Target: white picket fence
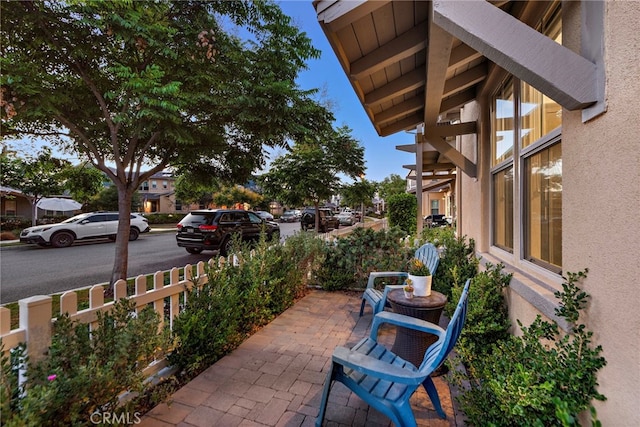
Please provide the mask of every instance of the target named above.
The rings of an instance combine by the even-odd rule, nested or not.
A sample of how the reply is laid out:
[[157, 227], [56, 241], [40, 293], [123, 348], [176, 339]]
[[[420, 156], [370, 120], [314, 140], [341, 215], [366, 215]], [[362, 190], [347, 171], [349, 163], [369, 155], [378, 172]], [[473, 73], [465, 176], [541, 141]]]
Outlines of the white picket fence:
[[[201, 261], [194, 267], [190, 264], [185, 265], [182, 276], [178, 267], [165, 272], [156, 272], [153, 277], [153, 288], [147, 291], [147, 277], [142, 275], [135, 277], [135, 288], [132, 295], [127, 295], [127, 282], [121, 279], [114, 284], [114, 301], [105, 302], [103, 285], [95, 285], [89, 289], [89, 307], [78, 311], [78, 299], [76, 291], [67, 291], [60, 297], [60, 314], [68, 313], [71, 320], [93, 325], [97, 323], [98, 313], [110, 310], [118, 299], [127, 297], [135, 302], [137, 311], [151, 304], [161, 320], [160, 329], [164, 327], [166, 320], [173, 330], [173, 322], [180, 309], [180, 301], [186, 299], [186, 293], [196, 282], [199, 286], [207, 283], [208, 278], [205, 272], [206, 263]], [[26, 343], [27, 355], [31, 361], [40, 360], [51, 345], [52, 337], [52, 327], [56, 320], [52, 315], [52, 297], [39, 295], [19, 300], [19, 327], [11, 330], [11, 314], [8, 308], [0, 306], [0, 337], [4, 346], [3, 350], [7, 352], [21, 343]], [[166, 360], [155, 360], [144, 372], [149, 377], [167, 365]], [[210, 259], [208, 265], [212, 268], [219, 268], [225, 261], [224, 257]], [[168, 274], [168, 284], [164, 285]]]

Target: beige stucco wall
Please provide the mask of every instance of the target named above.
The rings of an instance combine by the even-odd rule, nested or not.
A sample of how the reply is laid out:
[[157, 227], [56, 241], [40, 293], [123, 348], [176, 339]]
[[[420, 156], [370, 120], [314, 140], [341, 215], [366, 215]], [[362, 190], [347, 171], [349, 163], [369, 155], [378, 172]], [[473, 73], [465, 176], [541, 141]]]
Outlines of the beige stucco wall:
[[[605, 426], [640, 426], [640, 283], [640, 30], [640, 3], [631, 1], [606, 1], [605, 6], [605, 51], [607, 112], [586, 123], [582, 123], [582, 112], [563, 111], [562, 142], [563, 174], [563, 271], [575, 272], [589, 267], [589, 274], [582, 287], [592, 296], [584, 321], [594, 333], [593, 344], [602, 346], [607, 365], [598, 373], [599, 391], [607, 397], [607, 402], [594, 402], [600, 419]], [[505, 262], [515, 275], [508, 296], [510, 315], [513, 322], [519, 318], [526, 326], [539, 314], [550, 318], [557, 303], [552, 293], [562, 282], [560, 277], [519, 259], [520, 236], [514, 235], [515, 256], [490, 246], [490, 171], [486, 107], [474, 102], [466, 106], [461, 115], [462, 121], [478, 121], [480, 127], [477, 157], [479, 177], [471, 178], [459, 172], [457, 195], [459, 210], [459, 234], [475, 238], [479, 252], [486, 261]], [[575, 51], [580, 52], [580, 3], [564, 3], [568, 10], [563, 19], [563, 43]], [[476, 160], [475, 138], [466, 135], [458, 140], [458, 149], [471, 160]], [[586, 417], [580, 421], [587, 426], [590, 422]], [[516, 188], [515, 201], [519, 198]]]
[[[640, 55], [640, 3], [627, 1], [608, 1], [605, 6], [605, 48], [607, 112], [583, 125], [580, 112], [563, 112], [563, 265], [565, 271], [575, 271], [588, 267], [590, 271], [583, 288], [593, 297], [588, 312], [588, 325], [594, 332], [594, 342], [603, 347], [607, 365], [599, 374], [599, 391], [609, 399], [596, 405], [599, 417], [604, 421], [603, 425], [640, 426], [640, 294], [640, 222]], [[564, 42], [578, 44], [578, 40], [568, 39]]]

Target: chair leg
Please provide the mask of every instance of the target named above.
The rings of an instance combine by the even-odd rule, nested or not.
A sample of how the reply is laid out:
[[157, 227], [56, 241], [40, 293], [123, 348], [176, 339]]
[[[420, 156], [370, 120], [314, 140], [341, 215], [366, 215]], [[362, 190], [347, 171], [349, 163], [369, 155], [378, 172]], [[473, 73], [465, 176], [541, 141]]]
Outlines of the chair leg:
[[427, 376], [424, 382], [422, 383], [435, 409], [438, 414], [442, 419], [446, 419], [446, 415], [442, 408], [438, 393], [432, 380], [430, 376]]
[[318, 415], [315, 422], [316, 427], [321, 427], [326, 412], [326, 408], [330, 391], [333, 381], [335, 377], [336, 364], [332, 362], [332, 365], [324, 384], [320, 407]]
[[363, 312], [365, 305], [366, 301], [363, 297], [362, 299], [359, 315], [361, 317], [363, 316]]

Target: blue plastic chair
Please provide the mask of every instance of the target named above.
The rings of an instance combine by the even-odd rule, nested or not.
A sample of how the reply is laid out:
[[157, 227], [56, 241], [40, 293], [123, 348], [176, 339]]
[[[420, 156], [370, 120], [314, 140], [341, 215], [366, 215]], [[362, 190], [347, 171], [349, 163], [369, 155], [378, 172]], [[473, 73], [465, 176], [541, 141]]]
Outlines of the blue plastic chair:
[[[364, 338], [352, 348], [338, 347], [333, 351], [331, 368], [324, 383], [323, 393], [319, 412], [316, 422], [316, 427], [321, 427], [326, 411], [328, 398], [333, 382], [337, 381], [342, 383], [372, 407], [388, 417], [396, 426], [409, 427], [416, 426], [416, 421], [410, 403], [410, 398], [422, 383], [440, 418], [446, 418], [435, 386], [430, 376], [444, 361], [456, 343], [464, 324], [468, 302], [469, 279], [466, 283], [455, 311], [451, 318], [446, 330], [429, 322], [396, 313], [382, 312], [375, 316], [369, 337]], [[384, 322], [433, 334], [439, 339], [426, 350], [422, 363], [417, 367], [396, 355], [376, 340], [379, 328]]]
[[[404, 278], [408, 277], [408, 272], [390, 271], [383, 272], [372, 272], [369, 276], [367, 286], [363, 294], [359, 316], [362, 317], [364, 312], [365, 303], [369, 303], [372, 307], [374, 315], [384, 310], [386, 303], [387, 295], [389, 291], [403, 286], [402, 284], [396, 285], [386, 285], [383, 290], [375, 288], [375, 280], [382, 277], [391, 277]], [[432, 243], [427, 243], [416, 250], [414, 257], [422, 261], [429, 269], [432, 275], [435, 275], [440, 260], [437, 248]]]

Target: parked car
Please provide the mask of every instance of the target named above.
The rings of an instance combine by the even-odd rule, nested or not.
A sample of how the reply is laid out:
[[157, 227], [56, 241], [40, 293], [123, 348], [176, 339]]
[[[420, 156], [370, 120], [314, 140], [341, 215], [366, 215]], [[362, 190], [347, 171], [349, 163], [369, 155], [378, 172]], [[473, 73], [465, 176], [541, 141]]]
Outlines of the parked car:
[[[43, 246], [52, 246], [58, 248], [71, 246], [77, 240], [104, 238], [116, 239], [119, 217], [118, 212], [94, 212], [80, 214], [58, 223], [30, 227], [23, 230], [20, 235], [21, 243], [36, 244]], [[131, 218], [129, 241], [137, 240], [139, 234], [148, 232], [150, 228], [147, 219], [140, 214], [132, 213]]]
[[[320, 219], [318, 232], [326, 232], [334, 229], [338, 229], [340, 224], [338, 219], [331, 208], [319, 208]], [[315, 228], [315, 216], [316, 212], [315, 208], [306, 208], [303, 212], [301, 219], [301, 229], [306, 230]]]
[[299, 219], [294, 210], [288, 210], [290, 211], [285, 211], [280, 218], [280, 222], [284, 222], [286, 223], [293, 222], [297, 222]]
[[177, 245], [185, 248], [188, 253], [198, 254], [205, 250], [216, 250], [225, 257], [229, 252], [235, 235], [240, 235], [242, 240], [246, 242], [254, 242], [258, 241], [263, 231], [268, 239], [280, 237], [280, 229], [277, 223], [263, 219], [254, 212], [241, 210], [227, 209], [210, 209], [192, 211], [179, 222], [177, 226], [178, 230], [176, 235]]
[[254, 211], [255, 213], [263, 219], [269, 221], [274, 221], [274, 217], [271, 213], [264, 211]]
[[337, 215], [340, 225], [346, 225], [350, 226], [358, 222], [355, 216], [352, 212], [348, 211], [343, 211]]
[[442, 227], [446, 227], [451, 225], [447, 219], [444, 214], [436, 214], [434, 215], [429, 215], [424, 218], [425, 224], [425, 226], [432, 228]]

